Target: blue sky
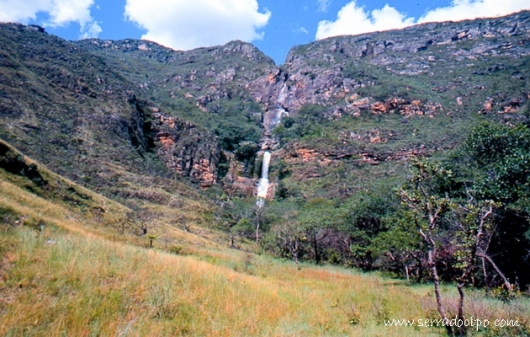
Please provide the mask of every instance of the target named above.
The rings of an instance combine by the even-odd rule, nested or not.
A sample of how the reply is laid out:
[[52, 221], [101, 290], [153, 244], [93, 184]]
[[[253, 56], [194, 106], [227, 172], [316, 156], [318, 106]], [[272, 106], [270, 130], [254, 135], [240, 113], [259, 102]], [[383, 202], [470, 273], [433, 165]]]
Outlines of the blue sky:
[[326, 0], [111, 0], [0, 0], [0, 21], [43, 25], [49, 33], [71, 40], [89, 37], [107, 39], [144, 38], [178, 50], [184, 50], [200, 47], [223, 44], [231, 40], [238, 39], [253, 43], [278, 64], [283, 63], [290, 48], [295, 45], [303, 44], [331, 36], [353, 34], [400, 28], [423, 22], [458, 20], [504, 15], [524, 9], [530, 9], [530, 0]]

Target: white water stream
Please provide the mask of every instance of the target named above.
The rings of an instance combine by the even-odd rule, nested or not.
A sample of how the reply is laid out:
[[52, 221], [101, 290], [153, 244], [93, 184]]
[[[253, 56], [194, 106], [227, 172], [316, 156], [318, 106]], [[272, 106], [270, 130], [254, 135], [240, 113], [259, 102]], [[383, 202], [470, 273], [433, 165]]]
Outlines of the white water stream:
[[265, 151], [263, 156], [262, 167], [262, 174], [260, 179], [259, 182], [257, 190], [257, 199], [258, 197], [257, 203], [259, 206], [263, 204], [264, 199], [267, 197], [267, 193], [269, 185], [269, 181], [268, 177], [269, 167], [271, 157], [271, 153], [269, 151]]

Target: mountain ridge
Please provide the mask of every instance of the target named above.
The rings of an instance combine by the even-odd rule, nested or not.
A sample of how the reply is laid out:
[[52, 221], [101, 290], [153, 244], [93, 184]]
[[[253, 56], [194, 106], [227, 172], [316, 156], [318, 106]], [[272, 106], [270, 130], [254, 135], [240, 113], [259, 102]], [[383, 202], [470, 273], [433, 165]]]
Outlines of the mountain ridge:
[[[527, 103], [530, 90], [522, 70], [528, 67], [530, 11], [523, 11], [509, 16], [467, 21], [422, 24], [398, 30], [330, 38], [291, 48], [283, 65], [278, 66], [255, 46], [235, 40], [224, 45], [185, 51], [175, 51], [149, 41], [129, 39], [115, 41], [92, 39], [70, 42], [49, 35], [38, 27], [4, 23], [6, 49], [14, 52], [1, 55], [2, 66], [10, 72], [5, 77], [3, 92], [10, 93], [18, 84], [12, 80], [23, 73], [33, 85], [27, 97], [37, 97], [25, 101], [41, 102], [39, 107], [23, 107], [16, 94], [4, 95], [1, 101], [4, 117], [3, 136], [31, 155], [39, 157], [31, 138], [7, 125], [15, 125], [26, 133], [46, 134], [37, 116], [20, 112], [42, 109], [49, 101], [65, 116], [72, 115], [77, 126], [73, 127], [44, 112], [50, 130], [63, 129], [62, 134], [78, 134], [77, 140], [65, 142], [60, 133], [44, 142], [54, 151], [62, 147], [74, 149], [57, 152], [63, 162], [55, 167], [60, 172], [67, 173], [66, 167], [72, 166], [65, 154], [73, 151], [80, 158], [87, 158], [85, 147], [102, 142], [86, 135], [104, 134], [109, 125], [116, 125], [115, 130], [107, 135], [123, 150], [106, 157], [120, 158], [127, 151], [129, 159], [121, 160], [129, 168], [146, 172], [156, 167], [160, 174], [182, 176], [203, 188], [219, 184], [228, 192], [238, 192], [231, 185], [241, 185], [244, 194], [252, 195], [259, 175], [260, 151], [267, 149], [278, 150], [286, 146], [290, 150], [277, 152], [276, 157], [289, 161], [298, 152], [316, 151], [323, 162], [335, 162], [335, 158], [359, 158], [370, 164], [453, 148], [465, 135], [463, 131], [480, 118], [469, 113], [478, 112], [488, 119], [520, 120], [525, 118], [520, 112]], [[62, 99], [37, 83], [46, 81], [79, 106], [78, 113], [73, 113], [59, 103]], [[456, 119], [463, 126], [447, 138], [441, 130]], [[89, 180], [98, 173], [85, 171], [69, 175], [78, 181]], [[369, 125], [370, 118], [385, 119], [386, 127], [358, 127], [359, 123]], [[321, 124], [319, 142], [312, 141], [315, 131], [305, 124], [309, 122]], [[418, 138], [425, 126], [439, 130]], [[314, 116], [300, 116], [309, 107]], [[91, 121], [98, 122], [86, 129], [83, 125]], [[294, 120], [296, 129], [286, 126]]]

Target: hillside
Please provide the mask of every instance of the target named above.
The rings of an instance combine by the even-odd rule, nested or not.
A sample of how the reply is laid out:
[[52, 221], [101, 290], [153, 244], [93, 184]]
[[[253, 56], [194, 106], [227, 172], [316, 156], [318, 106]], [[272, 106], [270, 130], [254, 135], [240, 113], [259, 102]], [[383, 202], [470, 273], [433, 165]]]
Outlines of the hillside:
[[[330, 38], [291, 48], [284, 65], [277, 65], [253, 45], [239, 41], [188, 51], [175, 51], [148, 41], [130, 39], [117, 41], [90, 39], [70, 42], [48, 34], [42, 27], [0, 22], [0, 201], [0, 334], [13, 335], [271, 335], [403, 335], [403, 330], [383, 326], [385, 319], [439, 317], [464, 313], [485, 319], [508, 318], [522, 323], [517, 330], [481, 329], [478, 335], [529, 335], [530, 240], [530, 10], [504, 17], [468, 21], [424, 24], [393, 31]], [[255, 201], [265, 150], [271, 154], [267, 200]], [[442, 328], [406, 328], [407, 334], [443, 334]], [[458, 308], [459, 298], [466, 288], [466, 306]], [[442, 291], [443, 305], [436, 305]]]
[[[299, 165], [296, 159], [309, 152], [309, 164], [317, 161], [350, 167], [356, 163], [377, 164], [405, 159], [413, 155], [432, 155], [454, 147], [464, 139], [471, 126], [484, 119], [512, 121], [524, 118], [519, 112], [525, 107], [530, 89], [523, 70], [527, 69], [529, 12], [522, 12], [505, 18], [453, 23], [428, 24], [395, 31], [351, 37], [337, 37], [293, 48], [284, 65], [278, 67], [252, 45], [236, 41], [223, 46], [183, 52], [174, 51], [146, 41], [133, 40], [113, 41], [87, 40], [71, 43], [46, 34], [33, 27], [3, 25], [4, 54], [2, 58], [2, 135], [18, 148], [78, 182], [83, 180], [97, 188], [109, 185], [111, 173], [93, 172], [92, 158], [96, 156], [102, 171], [108, 170], [102, 163], [115, 163], [129, 171], [167, 176], [176, 174], [204, 187], [220, 184], [227, 192], [251, 194], [256, 181], [237, 181], [243, 178], [256, 178], [260, 175], [256, 154], [262, 148], [282, 149], [273, 154], [307, 176], [326, 177], [328, 169], [323, 167], [319, 175], [314, 168]], [[299, 109], [317, 106], [313, 116], [306, 116]], [[319, 127], [302, 126], [307, 118]], [[280, 115], [290, 116], [280, 125]], [[97, 144], [113, 144], [100, 149]], [[73, 159], [79, 163], [72, 169]]]
[[[167, 130], [167, 134], [175, 134], [174, 126], [179, 127], [175, 138], [184, 150], [182, 154], [208, 158], [218, 155], [217, 145], [205, 131], [183, 120], [171, 118], [172, 128], [166, 125], [163, 118], [154, 116], [156, 109], [149, 102], [136, 97], [133, 85], [101, 59], [70, 43], [32, 28], [16, 24], [2, 25], [1, 39], [3, 44], [0, 89], [2, 93], [0, 100], [1, 110], [0, 132], [3, 138], [27, 155], [38, 160], [54, 171], [74, 181], [136, 209], [148, 208], [154, 205], [180, 206], [171, 210], [176, 219], [190, 217], [185, 221], [205, 222], [199, 211], [194, 214], [179, 211], [188, 208], [197, 209], [198, 192], [187, 181], [172, 179], [176, 172], [167, 168], [157, 156], [154, 135], [161, 130]], [[210, 169], [184, 162], [178, 164], [183, 175], [197, 182], [201, 181], [198, 172]], [[208, 205], [203, 212], [208, 213]]]
[[[243, 141], [247, 156], [238, 156], [244, 167], [230, 174], [225, 181], [225, 188], [234, 193], [232, 186], [243, 186], [243, 194], [257, 181], [238, 181], [238, 177], [255, 178], [261, 173], [254, 163], [256, 151], [260, 148], [285, 149], [274, 154], [302, 171], [301, 176], [323, 176], [312, 169], [299, 166], [293, 158], [312, 152], [310, 163], [318, 161], [351, 167], [351, 160], [336, 160], [336, 158], [351, 158], [372, 164], [405, 159], [413, 155], [432, 155], [454, 147], [464, 139], [471, 126], [484, 119], [512, 121], [524, 118], [519, 112], [526, 104], [530, 89], [523, 70], [528, 68], [528, 42], [529, 13], [522, 12], [506, 18], [422, 25], [402, 30], [357, 36], [332, 38], [293, 48], [282, 66], [274, 66], [273, 62], [251, 45], [235, 41], [225, 46], [184, 52], [175, 52], [145, 41], [110, 41], [84, 40], [80, 45], [107, 59], [131, 81], [143, 95], [157, 102], [164, 110], [201, 125], [218, 136], [222, 150], [235, 152]], [[277, 127], [281, 116], [304, 119], [298, 111], [309, 104], [321, 107], [310, 122], [322, 124], [316, 129], [301, 130], [296, 123], [293, 128]], [[224, 177], [227, 158], [220, 158], [219, 180]]]
[[[239, 250], [229, 249], [219, 240], [219, 233], [206, 233], [204, 228], [193, 228], [189, 231], [165, 231], [155, 227], [153, 232], [158, 234], [154, 249], [150, 248], [148, 239], [134, 235], [136, 227], [119, 219], [130, 210], [54, 174], [40, 164], [25, 157], [8, 145], [1, 143], [0, 162], [4, 169], [0, 170], [0, 215], [2, 219], [0, 226], [0, 308], [1, 315], [0, 334], [8, 336], [92, 335], [215, 336], [259, 335], [264, 336], [341, 336], [345, 335], [439, 336], [442, 330], [434, 327], [390, 327], [385, 325], [392, 319], [415, 319], [433, 313], [434, 307], [430, 285], [411, 287], [407, 282], [338, 267], [291, 263]], [[523, 328], [509, 330], [515, 335], [526, 332], [528, 303], [521, 298], [509, 306], [478, 294], [472, 294], [466, 311], [483, 319], [494, 319], [501, 316], [521, 323]], [[449, 305], [454, 310], [457, 295], [448, 287], [444, 287]], [[493, 327], [483, 332], [496, 334], [507, 330]]]

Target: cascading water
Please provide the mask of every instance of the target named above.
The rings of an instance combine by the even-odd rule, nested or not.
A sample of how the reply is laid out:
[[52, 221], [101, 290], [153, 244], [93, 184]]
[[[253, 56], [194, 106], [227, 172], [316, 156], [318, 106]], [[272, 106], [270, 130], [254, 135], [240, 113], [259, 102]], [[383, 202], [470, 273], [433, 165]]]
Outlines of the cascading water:
[[269, 167], [271, 157], [271, 153], [269, 151], [265, 151], [263, 156], [262, 167], [262, 174], [258, 184], [257, 193], [257, 205], [261, 207], [264, 203], [265, 198], [267, 197], [267, 193], [269, 185], [269, 181], [268, 177]]

